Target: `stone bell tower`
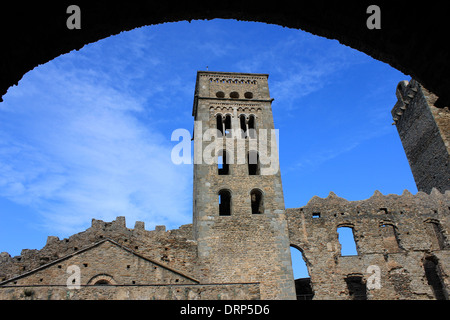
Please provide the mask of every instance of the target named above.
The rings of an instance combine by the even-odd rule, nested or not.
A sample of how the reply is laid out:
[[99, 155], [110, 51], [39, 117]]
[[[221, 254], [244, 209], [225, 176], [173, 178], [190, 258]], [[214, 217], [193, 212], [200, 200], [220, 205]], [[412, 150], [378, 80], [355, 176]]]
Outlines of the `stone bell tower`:
[[199, 259], [205, 267], [205, 272], [210, 283], [235, 283], [260, 282], [261, 299], [296, 299], [290, 253], [290, 248], [276, 141], [272, 112], [272, 100], [269, 93], [267, 74], [257, 74], [199, 71], [197, 75], [193, 111], [195, 123], [194, 130], [194, 178], [193, 211], [194, 231], [198, 246]]

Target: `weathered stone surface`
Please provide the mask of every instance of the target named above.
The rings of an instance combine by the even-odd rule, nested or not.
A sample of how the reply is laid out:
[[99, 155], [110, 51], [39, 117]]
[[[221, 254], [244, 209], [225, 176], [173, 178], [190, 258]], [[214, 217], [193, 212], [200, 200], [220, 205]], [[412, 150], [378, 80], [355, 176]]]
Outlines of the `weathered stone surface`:
[[[449, 293], [450, 255], [449, 231], [450, 229], [450, 191], [443, 194], [435, 191], [430, 195], [420, 192], [416, 196], [406, 191], [401, 195], [383, 195], [377, 191], [370, 199], [359, 201], [348, 201], [332, 193], [326, 198], [313, 197], [305, 207], [286, 210], [291, 244], [302, 251], [311, 279], [311, 284], [314, 294], [314, 299], [351, 299], [345, 279], [351, 275], [359, 275], [365, 284], [371, 281], [370, 276], [374, 273], [367, 270], [371, 265], [380, 268], [380, 288], [367, 291], [367, 299], [435, 299], [432, 288], [427, 281], [424, 268], [424, 259], [431, 256], [436, 258], [442, 283], [445, 291]], [[337, 230], [341, 225], [352, 228], [358, 254], [354, 256], [342, 256]], [[387, 233], [385, 228], [391, 228], [392, 233]]]
[[415, 180], [418, 190], [430, 193], [433, 188], [437, 188], [441, 193], [450, 190], [450, 111], [448, 107], [442, 108], [436, 108], [435, 103], [438, 97], [431, 93], [415, 80], [409, 82], [405, 81], [400, 82], [397, 88], [396, 93], [398, 100], [392, 110], [392, 114]]
[[[245, 140], [244, 161], [240, 163], [237, 154], [226, 170], [215, 163], [199, 163], [194, 165], [194, 188], [193, 223], [166, 232], [166, 226], [158, 226], [152, 231], [146, 230], [143, 222], [136, 222], [134, 229], [127, 229], [124, 216], [110, 222], [93, 219], [91, 228], [65, 239], [49, 236], [46, 245], [40, 250], [23, 249], [20, 256], [12, 257], [6, 252], [0, 253], [0, 299], [295, 299], [295, 289], [305, 290], [316, 299], [448, 299], [450, 290], [450, 190], [445, 191], [445, 180], [419, 178], [419, 182], [431, 190], [414, 195], [405, 190], [402, 195], [384, 195], [377, 191], [368, 200], [348, 201], [331, 192], [327, 198], [313, 197], [305, 207], [285, 210], [280, 172], [262, 174], [264, 163], [256, 168], [248, 165], [249, 140], [260, 146], [258, 139], [248, 136]], [[193, 114], [203, 124], [202, 134], [209, 128], [217, 128], [217, 114], [230, 118], [224, 129], [246, 126], [258, 129], [274, 129], [266, 74], [198, 72]], [[396, 121], [409, 158], [416, 159], [435, 153], [439, 156], [425, 170], [446, 176], [443, 159], [449, 143], [447, 109], [434, 110], [432, 105], [435, 98], [413, 81], [400, 83], [397, 92], [399, 100], [393, 111], [394, 117], [401, 115]], [[289, 245], [301, 250], [311, 278], [294, 282]], [[352, 228], [358, 255], [343, 257], [337, 231], [341, 227]], [[67, 271], [74, 266], [79, 270], [79, 289], [70, 288], [73, 273]], [[237, 145], [229, 144], [235, 137], [226, 137], [218, 149], [235, 150]], [[410, 145], [432, 148], [425, 152], [412, 148], [410, 154], [407, 140], [423, 142]], [[228, 202], [228, 207], [218, 203], [222, 189], [230, 193], [220, 201]], [[194, 149], [203, 151], [210, 141], [202, 141]], [[415, 108], [429, 114], [414, 119]], [[414, 160], [415, 166], [426, 160]], [[431, 139], [430, 147], [423, 140]], [[269, 151], [272, 143], [269, 139], [267, 145]], [[430, 139], [424, 132], [434, 135]]]

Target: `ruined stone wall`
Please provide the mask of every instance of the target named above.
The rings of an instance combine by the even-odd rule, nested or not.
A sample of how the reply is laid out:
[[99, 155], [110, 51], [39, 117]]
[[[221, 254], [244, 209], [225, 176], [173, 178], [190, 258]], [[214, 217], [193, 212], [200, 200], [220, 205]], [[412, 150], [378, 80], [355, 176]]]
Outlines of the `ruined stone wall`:
[[[23, 250], [21, 256], [12, 257], [3, 252], [0, 267], [3, 281], [0, 285], [0, 299], [49, 300], [77, 299], [98, 300], [106, 299], [137, 300], [181, 299], [185, 300], [260, 299], [260, 285], [256, 281], [252, 283], [221, 283], [222, 277], [211, 277], [208, 273], [207, 278], [217, 279], [212, 283], [205, 283], [204, 275], [209, 269], [198, 264], [195, 241], [191, 240], [192, 225], [186, 225], [176, 230], [166, 231], [163, 225], [152, 231], [146, 231], [142, 222], [137, 222], [135, 229], [126, 229], [124, 217], [118, 217], [116, 221], [108, 222], [93, 219], [92, 227], [67, 239], [60, 240], [55, 237], [49, 237], [46, 246], [40, 250]], [[79, 277], [74, 277], [75, 272]]]
[[416, 80], [411, 80], [411, 82], [403, 81], [399, 83], [396, 93], [398, 100], [392, 111], [392, 115], [400, 137], [413, 174], [418, 190], [430, 193], [433, 187], [442, 192], [450, 189], [450, 111], [448, 107], [444, 108], [436, 108], [434, 105], [438, 98], [423, 87]]
[[[444, 288], [447, 299], [450, 291], [450, 248], [449, 244], [450, 234], [450, 191], [443, 194], [434, 189], [430, 196], [421, 192], [414, 195], [406, 191], [401, 195], [383, 195], [377, 191], [370, 199], [359, 201], [348, 201], [332, 193], [325, 199], [314, 197], [303, 208], [287, 209], [290, 243], [302, 251], [310, 276], [315, 299], [353, 299], [346, 281], [350, 276], [359, 276], [366, 287], [367, 299], [436, 299], [435, 294], [425, 273], [424, 263], [427, 258], [436, 262], [439, 276]], [[352, 227], [358, 254], [353, 256], [342, 256], [337, 227]], [[373, 281], [374, 267], [379, 269], [380, 287], [372, 290], [367, 289]]]
[[141, 255], [159, 262], [167, 266], [188, 274], [196, 275], [196, 243], [192, 239], [192, 225], [182, 226], [178, 229], [166, 231], [164, 226], [160, 226], [151, 231], [145, 230], [144, 222], [137, 222], [134, 229], [126, 228], [125, 217], [118, 217], [115, 221], [109, 222], [93, 219], [91, 228], [62, 240], [53, 236], [48, 237], [46, 245], [40, 250], [34, 249], [23, 249], [20, 256], [12, 257], [6, 252], [0, 254], [0, 282], [24, 273], [70, 254], [74, 253], [102, 240], [107, 238], [115, 241], [119, 244], [129, 248]]

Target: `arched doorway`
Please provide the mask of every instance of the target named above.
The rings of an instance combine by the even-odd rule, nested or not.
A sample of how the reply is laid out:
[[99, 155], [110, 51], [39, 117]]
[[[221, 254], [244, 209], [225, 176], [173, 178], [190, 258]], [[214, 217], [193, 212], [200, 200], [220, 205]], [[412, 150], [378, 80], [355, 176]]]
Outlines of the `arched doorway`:
[[311, 283], [309, 272], [306, 261], [301, 250], [298, 246], [292, 245], [290, 247], [292, 264], [294, 275], [295, 286], [296, 292], [297, 300], [312, 300], [314, 295], [312, 288]]

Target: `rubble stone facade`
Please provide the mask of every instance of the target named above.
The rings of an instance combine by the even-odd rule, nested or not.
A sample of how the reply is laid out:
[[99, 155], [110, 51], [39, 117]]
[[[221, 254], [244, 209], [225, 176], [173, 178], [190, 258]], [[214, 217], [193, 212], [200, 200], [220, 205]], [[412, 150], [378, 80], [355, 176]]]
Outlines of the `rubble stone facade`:
[[[93, 219], [91, 228], [65, 239], [50, 236], [41, 250], [23, 249], [20, 256], [12, 257], [7, 253], [0, 253], [0, 299], [184, 299], [297, 299], [448, 299], [450, 290], [450, 193], [444, 179], [423, 180], [435, 189], [413, 195], [407, 191], [400, 195], [383, 195], [377, 191], [369, 200], [348, 201], [332, 193], [325, 199], [314, 197], [303, 208], [285, 209], [275, 138], [271, 140], [271, 129], [274, 129], [267, 75], [202, 71], [197, 74], [193, 111], [195, 121], [194, 150], [193, 223], [171, 231], [160, 225], [153, 230], [146, 230], [143, 222], [136, 222], [134, 229], [126, 228], [125, 216], [109, 222]], [[310, 278], [294, 280], [290, 252], [290, 246], [301, 250]], [[357, 251], [355, 255], [344, 255], [338, 233], [339, 228], [351, 228]], [[436, 148], [423, 151], [423, 156], [432, 151], [437, 159], [426, 170], [446, 175], [445, 169], [432, 167], [444, 163], [446, 149], [436, 143]], [[429, 118], [417, 116], [416, 121], [436, 119], [436, 138], [448, 136], [448, 119], [445, 114]], [[420, 87], [412, 81], [412, 86], [402, 82], [397, 91], [401, 100], [393, 110], [393, 115], [404, 106], [409, 91]], [[408, 133], [407, 127], [397, 117], [399, 132], [403, 140], [407, 138], [413, 149], [413, 139], [423, 139]]]
[[[450, 284], [450, 234], [450, 190], [443, 194], [434, 189], [430, 195], [420, 192], [414, 195], [406, 191], [401, 195], [383, 195], [377, 190], [370, 199], [359, 201], [348, 201], [332, 193], [326, 198], [313, 197], [305, 207], [287, 210], [290, 244], [300, 250], [307, 265], [314, 299], [378, 299], [388, 300], [405, 299], [448, 299]], [[342, 246], [338, 237], [338, 229], [344, 227], [351, 228], [358, 253], [350, 256], [342, 255]], [[357, 296], [349, 283], [350, 278], [357, 281], [356, 285], [361, 289]], [[435, 266], [432, 275], [426, 273], [429, 260]]]

